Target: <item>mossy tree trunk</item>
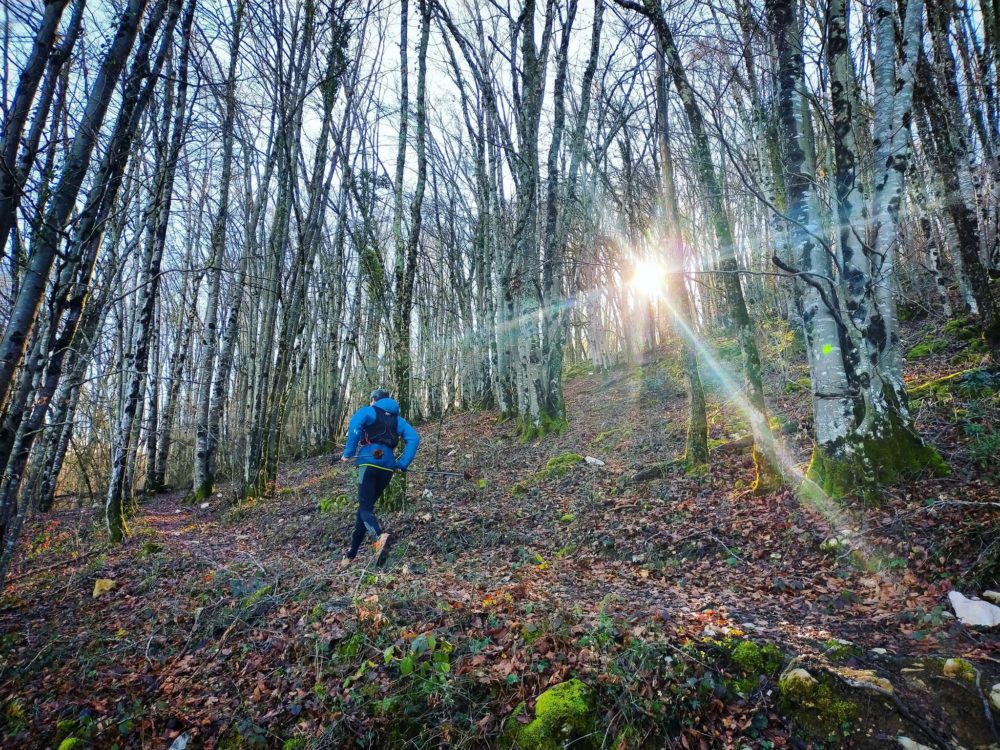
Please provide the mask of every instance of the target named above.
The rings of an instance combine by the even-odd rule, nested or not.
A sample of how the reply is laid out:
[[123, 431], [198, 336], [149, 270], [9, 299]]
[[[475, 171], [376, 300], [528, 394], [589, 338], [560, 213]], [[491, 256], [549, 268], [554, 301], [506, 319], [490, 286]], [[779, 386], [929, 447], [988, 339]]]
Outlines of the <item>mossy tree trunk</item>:
[[[841, 230], [836, 254], [838, 267], [844, 269], [840, 289], [833, 281], [831, 253], [818, 229], [822, 222], [813, 186], [816, 181], [814, 163], [807, 152], [804, 101], [800, 93], [803, 70], [800, 29], [795, 0], [768, 0], [767, 7], [778, 56], [778, 107], [789, 229], [801, 268], [798, 275], [803, 285], [803, 318], [812, 377], [816, 440], [806, 488], [836, 497], [858, 493], [871, 498], [877, 485], [931, 467], [939, 471], [943, 466], [939, 456], [911, 428], [905, 408], [879, 368], [884, 330], [875, 294], [868, 248], [863, 244], [866, 226], [856, 168], [856, 154], [852, 125], [851, 71], [842, 55], [848, 53], [846, 5], [835, 0], [830, 6], [827, 44], [833, 76], [837, 198]], [[885, 106], [892, 107], [891, 97]]]
[[653, 26], [667, 67], [681, 102], [692, 137], [692, 158], [695, 175], [706, 210], [708, 222], [712, 227], [718, 248], [720, 281], [741, 351], [749, 412], [748, 416], [754, 440], [753, 453], [755, 468], [754, 489], [762, 492], [779, 486], [782, 482], [774, 437], [770, 429], [763, 388], [761, 359], [754, 335], [754, 328], [740, 281], [741, 270], [736, 258], [732, 225], [725, 206], [723, 188], [712, 158], [708, 132], [697, 94], [691, 84], [671, 31], [658, 0], [643, 0], [642, 6], [630, 0], [617, 0], [618, 4], [640, 13], [649, 19]]
[[658, 125], [657, 129], [660, 160], [662, 219], [661, 241], [665, 242], [669, 271], [667, 278], [667, 305], [673, 316], [671, 321], [681, 348], [682, 365], [687, 383], [688, 409], [688, 426], [685, 445], [685, 461], [693, 468], [707, 465], [709, 460], [707, 416], [704, 391], [695, 346], [695, 326], [690, 295], [684, 279], [685, 256], [681, 239], [681, 223], [674, 174], [673, 154], [670, 142], [666, 68], [661, 44], [657, 44], [657, 79], [656, 88]]

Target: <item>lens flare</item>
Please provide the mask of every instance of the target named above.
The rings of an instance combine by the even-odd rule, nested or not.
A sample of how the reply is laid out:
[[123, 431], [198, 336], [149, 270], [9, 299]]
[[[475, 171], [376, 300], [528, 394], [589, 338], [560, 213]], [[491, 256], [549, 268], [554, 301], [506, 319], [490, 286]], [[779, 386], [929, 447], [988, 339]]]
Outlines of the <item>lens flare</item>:
[[644, 260], [636, 262], [632, 277], [629, 282], [629, 286], [638, 294], [648, 299], [658, 299], [663, 293], [666, 286], [666, 269], [663, 264], [655, 261]]

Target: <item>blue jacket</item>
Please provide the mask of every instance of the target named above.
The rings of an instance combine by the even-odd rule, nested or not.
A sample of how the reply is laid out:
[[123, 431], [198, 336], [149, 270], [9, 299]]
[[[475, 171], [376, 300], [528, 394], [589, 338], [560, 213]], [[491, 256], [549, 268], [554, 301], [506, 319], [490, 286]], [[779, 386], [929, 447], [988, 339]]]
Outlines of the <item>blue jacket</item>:
[[[394, 399], [385, 398], [376, 402], [377, 407], [397, 416], [397, 431], [400, 437], [405, 443], [405, 448], [401, 457], [397, 461], [392, 451], [387, 446], [376, 443], [363, 444], [365, 428], [376, 423], [377, 419], [375, 409], [371, 406], [362, 407], [353, 415], [348, 426], [347, 439], [344, 449], [343, 456], [347, 458], [354, 458], [356, 466], [371, 465], [391, 470], [395, 469], [406, 470], [415, 456], [419, 442], [419, 436], [416, 430], [403, 418], [399, 414], [399, 405]], [[381, 449], [382, 457], [376, 458], [374, 454], [377, 449]]]

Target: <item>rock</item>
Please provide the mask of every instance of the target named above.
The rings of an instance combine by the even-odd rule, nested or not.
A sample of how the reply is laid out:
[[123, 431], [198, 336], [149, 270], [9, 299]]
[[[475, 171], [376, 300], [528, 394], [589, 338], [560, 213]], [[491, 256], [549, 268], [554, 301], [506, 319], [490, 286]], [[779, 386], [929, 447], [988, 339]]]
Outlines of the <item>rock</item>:
[[907, 737], [902, 736], [897, 738], [899, 745], [906, 750], [932, 750], [932, 748], [917, 742]]
[[943, 672], [945, 676], [953, 679], [960, 679], [972, 682], [976, 682], [976, 671], [972, 664], [965, 659], [955, 658], [950, 658], [945, 661], [943, 668]]
[[186, 750], [190, 740], [189, 735], [185, 732], [177, 737], [170, 746], [168, 750]]
[[874, 654], [878, 656], [884, 656], [888, 655], [888, 651], [883, 648], [878, 647], [876, 648], [872, 648], [871, 651]]
[[[569, 744], [575, 747], [589, 747], [588, 739], [596, 728], [595, 701], [592, 689], [580, 680], [575, 678], [551, 687], [539, 696], [535, 706], [535, 719], [529, 723], [522, 726], [514, 714], [507, 722], [508, 732], [513, 735], [517, 745], [525, 750], [557, 750]], [[523, 711], [523, 704], [515, 713]]]
[[951, 591], [948, 596], [958, 618], [964, 625], [992, 627], [1000, 623], [1000, 607], [985, 601], [969, 599], [957, 591]]
[[995, 710], [1000, 711], [1000, 683], [998, 683], [993, 685], [991, 689], [990, 696], [990, 702]]
[[601, 466], [605, 466], [605, 462], [597, 458], [590, 456], [586, 456], [584, 460], [588, 464], [594, 466], [600, 467]]
[[988, 591], [983, 592], [982, 597], [983, 599], [995, 604], [1000, 605], [1000, 592], [988, 590]]
[[204, 502], [200, 504], [200, 508], [203, 509], [207, 509], [211, 506], [209, 502]]
[[779, 680], [779, 686], [782, 692], [797, 692], [801, 690], [809, 691], [817, 684], [817, 680], [806, 670], [802, 668], [795, 668], [785, 673]]
[[[804, 668], [790, 666], [778, 680], [779, 707], [799, 728], [804, 738], [824, 740], [833, 733], [840, 731], [845, 722], [857, 722], [860, 713], [859, 704], [853, 697], [850, 684], [838, 677], [824, 671], [817, 677]], [[862, 698], [866, 704], [870, 700], [870, 692]]]
[[96, 579], [92, 595], [95, 599], [110, 591], [116, 586], [115, 581], [111, 579], [102, 579]]

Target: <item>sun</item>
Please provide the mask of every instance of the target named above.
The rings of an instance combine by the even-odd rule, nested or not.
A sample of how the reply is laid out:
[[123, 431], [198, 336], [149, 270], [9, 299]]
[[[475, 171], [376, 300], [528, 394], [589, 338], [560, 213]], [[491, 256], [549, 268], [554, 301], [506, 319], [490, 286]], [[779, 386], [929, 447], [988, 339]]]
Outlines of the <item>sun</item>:
[[666, 270], [663, 264], [655, 261], [643, 260], [636, 263], [629, 285], [637, 294], [650, 299], [655, 299], [662, 295], [666, 286], [665, 282]]

